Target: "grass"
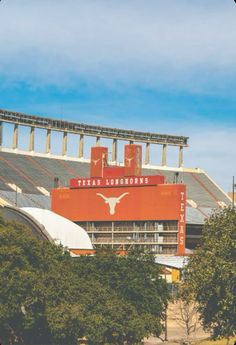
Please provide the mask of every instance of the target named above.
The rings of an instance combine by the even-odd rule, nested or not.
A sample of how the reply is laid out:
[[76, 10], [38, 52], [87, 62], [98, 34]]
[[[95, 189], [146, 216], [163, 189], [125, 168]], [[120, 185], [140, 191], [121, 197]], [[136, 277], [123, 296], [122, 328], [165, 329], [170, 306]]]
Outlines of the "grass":
[[[204, 340], [197, 342], [197, 345], [226, 345], [227, 343], [227, 339], [225, 338], [221, 339], [215, 340]], [[235, 341], [236, 343], [236, 338], [234, 337], [235, 338], [230, 338], [229, 344], [227, 345], [234, 345]]]

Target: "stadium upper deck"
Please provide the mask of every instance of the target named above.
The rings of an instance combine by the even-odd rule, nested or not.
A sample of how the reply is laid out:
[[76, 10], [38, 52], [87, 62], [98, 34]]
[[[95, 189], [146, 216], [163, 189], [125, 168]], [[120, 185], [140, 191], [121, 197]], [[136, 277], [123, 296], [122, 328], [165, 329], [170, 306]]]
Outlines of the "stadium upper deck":
[[[50, 201], [49, 194], [54, 185], [54, 178], [58, 177], [61, 186], [67, 186], [69, 179], [77, 176], [84, 177], [89, 177], [89, 161], [65, 157], [50, 158], [42, 154], [34, 154], [26, 152], [15, 151], [8, 149], [3, 149], [0, 153], [0, 200], [4, 201], [12, 205], [16, 204], [21, 207], [28, 206], [33, 206], [45, 208], [50, 208]], [[204, 171], [199, 169], [175, 168], [147, 166], [143, 166], [143, 175], [152, 175], [157, 174], [165, 176], [166, 183], [182, 183], [186, 184], [187, 192], [187, 223], [192, 224], [203, 224], [204, 220], [210, 213], [213, 209], [229, 205], [230, 199]]]
[[[188, 146], [188, 137], [163, 134], [87, 125], [43, 117], [34, 116], [0, 109], [0, 203], [5, 204], [17, 205], [21, 207], [28, 206], [34, 206], [50, 209], [50, 192], [54, 185], [54, 178], [58, 176], [61, 186], [67, 186], [69, 179], [77, 176], [84, 177], [89, 176], [89, 160], [84, 160], [84, 136], [91, 136], [96, 138], [96, 145], [100, 146], [100, 139], [105, 138], [112, 140], [112, 155], [111, 159], [113, 163], [117, 162], [118, 141], [122, 140], [131, 143], [143, 143], [145, 151], [143, 170], [144, 175], [164, 174], [166, 183], [185, 183], [187, 190], [187, 224], [204, 224], [204, 219], [211, 213], [212, 209], [223, 207], [230, 204], [230, 199], [202, 169], [188, 169], [183, 167], [183, 149]], [[67, 157], [68, 132], [79, 136], [78, 158], [71, 158]], [[51, 133], [54, 131], [62, 133], [62, 156], [55, 156], [51, 155]], [[45, 154], [39, 154], [35, 152], [35, 127], [46, 131]], [[29, 151], [19, 151], [19, 130], [22, 126], [30, 128], [29, 141]], [[151, 166], [150, 157], [150, 145], [162, 145], [161, 166]], [[171, 168], [167, 166], [167, 146], [175, 146], [179, 147], [177, 168]], [[12, 149], [3, 148], [4, 130], [5, 123], [13, 126]]]

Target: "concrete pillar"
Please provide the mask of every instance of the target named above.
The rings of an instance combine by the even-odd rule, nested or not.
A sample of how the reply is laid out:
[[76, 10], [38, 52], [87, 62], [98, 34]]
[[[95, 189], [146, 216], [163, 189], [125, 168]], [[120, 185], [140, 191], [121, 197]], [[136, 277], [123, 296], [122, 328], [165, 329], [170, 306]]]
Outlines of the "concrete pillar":
[[1, 150], [3, 139], [3, 124], [0, 120], [0, 148]]
[[34, 151], [34, 127], [31, 127], [30, 130], [30, 140], [29, 147], [29, 151]]
[[180, 146], [179, 149], [179, 154], [178, 167], [182, 167], [183, 165], [183, 146]]
[[51, 130], [49, 129], [47, 129], [46, 142], [46, 152], [48, 155], [51, 151]]
[[112, 246], [112, 250], [114, 247], [114, 222], [112, 222], [112, 231], [111, 235], [112, 239], [111, 237]]
[[162, 166], [166, 166], [167, 162], [167, 144], [163, 144], [162, 151]]
[[100, 145], [100, 137], [98, 135], [96, 138], [96, 146], [99, 147]]
[[18, 147], [18, 124], [15, 124], [14, 126], [13, 139], [13, 143], [12, 147], [13, 149], [17, 149]]
[[62, 151], [62, 155], [65, 156], [66, 156], [67, 152], [67, 132], [63, 132], [63, 140]]
[[84, 135], [82, 134], [80, 135], [79, 144], [79, 158], [82, 158], [84, 154]]
[[146, 143], [145, 154], [145, 164], [149, 164], [150, 162], [150, 143]]
[[117, 139], [113, 139], [112, 148], [112, 160], [113, 162], [117, 162]]

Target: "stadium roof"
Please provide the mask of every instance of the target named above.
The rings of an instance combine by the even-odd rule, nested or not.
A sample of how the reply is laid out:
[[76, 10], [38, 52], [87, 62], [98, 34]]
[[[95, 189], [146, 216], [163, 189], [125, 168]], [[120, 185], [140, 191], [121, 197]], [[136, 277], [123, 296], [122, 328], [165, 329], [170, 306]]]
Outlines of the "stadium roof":
[[17, 112], [0, 109], [0, 121], [5, 122], [26, 126], [30, 126], [38, 128], [48, 129], [56, 131], [65, 131], [69, 133], [80, 134], [91, 136], [97, 136], [105, 138], [117, 139], [122, 140], [133, 140], [139, 142], [145, 142], [156, 144], [165, 144], [177, 146], [188, 146], [188, 137], [165, 134], [154, 133], [138, 131], [107, 127], [90, 125], [82, 123], [77, 123], [44, 117], [35, 116]]
[[186, 256], [174, 256], [162, 255], [158, 255], [157, 257], [156, 255], [155, 262], [158, 264], [168, 267], [172, 268], [183, 269], [185, 265], [186, 265], [188, 261], [188, 257]]
[[21, 209], [27, 213], [43, 226], [52, 239], [54, 240], [56, 244], [60, 244], [69, 249], [93, 249], [91, 241], [88, 235], [85, 230], [76, 224], [69, 220], [51, 211], [43, 209], [30, 207], [25, 207]]

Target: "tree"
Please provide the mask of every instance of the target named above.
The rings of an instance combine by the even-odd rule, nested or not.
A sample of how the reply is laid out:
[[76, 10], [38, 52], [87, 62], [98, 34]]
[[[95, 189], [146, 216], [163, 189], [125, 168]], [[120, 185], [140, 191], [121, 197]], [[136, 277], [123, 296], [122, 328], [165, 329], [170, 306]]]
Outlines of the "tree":
[[205, 330], [211, 331], [214, 338], [220, 337], [224, 337], [228, 338], [236, 333], [236, 213], [234, 209], [228, 208], [214, 213], [207, 221], [204, 227], [201, 245], [190, 259], [185, 274], [185, 290], [193, 294], [198, 304], [198, 309], [200, 313], [201, 319]]
[[161, 329], [161, 321], [164, 306], [167, 302], [166, 284], [159, 277], [157, 267], [150, 259], [140, 256], [133, 256], [125, 258], [120, 258], [113, 254], [100, 254], [94, 257], [81, 257], [74, 260], [66, 250], [49, 242], [45, 242], [33, 236], [30, 231], [22, 225], [14, 222], [7, 222], [0, 218], [0, 338], [4, 345], [18, 344], [25, 345], [76, 345], [78, 338], [86, 337], [89, 345], [118, 345], [125, 344], [129, 345], [140, 344], [142, 339], [151, 333], [159, 334]]
[[168, 312], [171, 313], [171, 318], [182, 328], [184, 332], [184, 336], [183, 340], [187, 343], [189, 343], [190, 339], [194, 337], [196, 331], [201, 328], [201, 326], [199, 318], [199, 314], [197, 308], [197, 304], [194, 300], [190, 298], [186, 298], [186, 295], [182, 296], [180, 292], [180, 294], [174, 301], [173, 299], [173, 303], [168, 306]]
[[[160, 278], [159, 272], [159, 268], [154, 262], [153, 256], [137, 252], [133, 252], [126, 256], [118, 256], [113, 252], [109, 250], [100, 250], [95, 257], [85, 257], [81, 258], [75, 262], [76, 271], [80, 277], [93, 277], [110, 290], [115, 291], [119, 298], [124, 304], [133, 308], [139, 316], [139, 326], [140, 328], [139, 335], [135, 340], [140, 342], [144, 338], [152, 334], [156, 336], [160, 336], [162, 329], [162, 321], [164, 320], [168, 297], [167, 285], [165, 281]], [[136, 344], [131, 342], [127, 332], [127, 337], [123, 339], [130, 344]], [[121, 342], [117, 344], [123, 344]], [[135, 338], [134, 334], [132, 337]]]
[[[74, 299], [77, 278], [70, 269], [71, 263], [70, 255], [61, 248], [54, 245], [48, 242], [44, 242], [34, 237], [29, 230], [20, 224], [12, 222], [6, 222], [0, 218], [0, 333], [4, 344], [10, 344], [14, 343], [32, 345], [41, 344], [56, 344], [65, 343], [65, 340], [72, 344], [76, 344], [76, 339], [82, 332], [80, 318], [83, 319], [83, 314], [79, 302]], [[76, 327], [76, 332], [71, 332], [67, 326], [72, 327], [75, 318], [77, 322]], [[63, 315], [63, 324], [60, 319], [60, 315]]]

